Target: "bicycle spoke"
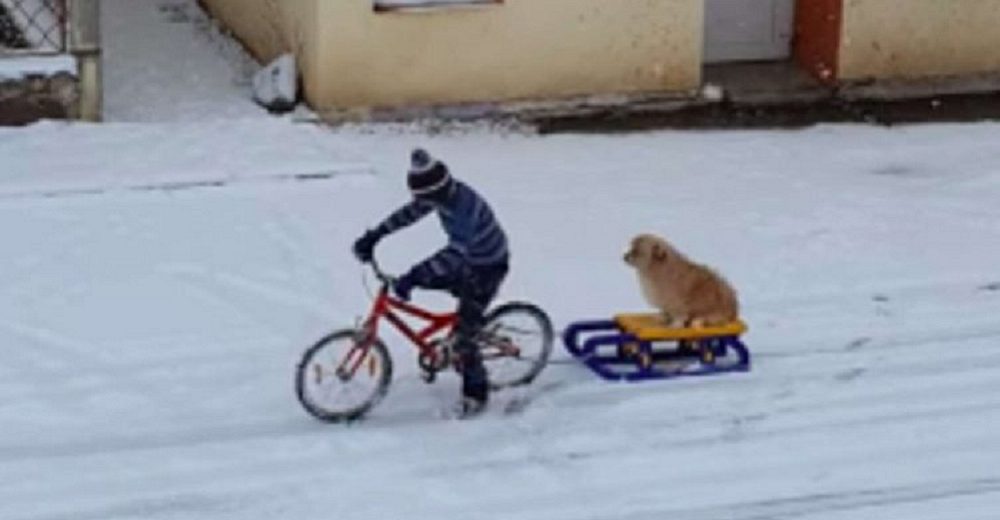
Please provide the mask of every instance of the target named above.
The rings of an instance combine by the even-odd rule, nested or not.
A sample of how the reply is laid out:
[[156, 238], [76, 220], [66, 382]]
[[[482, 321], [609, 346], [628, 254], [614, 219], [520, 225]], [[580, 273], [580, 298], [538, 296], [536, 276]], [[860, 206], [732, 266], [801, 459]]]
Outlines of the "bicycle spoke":
[[530, 305], [516, 304], [498, 309], [485, 329], [480, 345], [492, 385], [497, 388], [513, 386], [530, 382], [547, 361], [551, 343], [551, 327], [543, 313]]
[[377, 339], [362, 348], [355, 341], [355, 331], [345, 330], [328, 336], [311, 348], [300, 366], [297, 385], [299, 400], [310, 413], [320, 419], [333, 422], [355, 418], [362, 414], [382, 397], [391, 376], [391, 362], [384, 346]]
[[530, 336], [540, 336], [541, 334], [536, 330], [526, 329], [518, 327], [507, 325], [499, 325], [498, 329], [511, 332], [515, 334]]

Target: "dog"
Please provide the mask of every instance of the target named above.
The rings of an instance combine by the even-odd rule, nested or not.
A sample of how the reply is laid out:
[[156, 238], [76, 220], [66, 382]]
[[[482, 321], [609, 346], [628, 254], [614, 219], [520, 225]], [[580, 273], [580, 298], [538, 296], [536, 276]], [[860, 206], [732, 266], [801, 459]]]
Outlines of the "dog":
[[709, 267], [693, 262], [662, 238], [649, 234], [640, 234], [632, 240], [630, 249], [624, 256], [624, 261], [636, 269], [642, 293], [648, 303], [664, 313], [669, 327], [700, 327], [725, 325], [738, 319], [739, 307], [736, 292], [724, 278]]

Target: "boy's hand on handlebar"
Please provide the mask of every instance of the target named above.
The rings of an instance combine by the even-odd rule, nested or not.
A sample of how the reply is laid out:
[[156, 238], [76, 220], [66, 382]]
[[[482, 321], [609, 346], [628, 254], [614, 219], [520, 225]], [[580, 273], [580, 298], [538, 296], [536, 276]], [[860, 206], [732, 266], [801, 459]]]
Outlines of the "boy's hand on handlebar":
[[354, 254], [361, 263], [369, 263], [372, 261], [375, 247], [381, 237], [378, 233], [373, 230], [369, 230], [354, 243], [353, 250]]

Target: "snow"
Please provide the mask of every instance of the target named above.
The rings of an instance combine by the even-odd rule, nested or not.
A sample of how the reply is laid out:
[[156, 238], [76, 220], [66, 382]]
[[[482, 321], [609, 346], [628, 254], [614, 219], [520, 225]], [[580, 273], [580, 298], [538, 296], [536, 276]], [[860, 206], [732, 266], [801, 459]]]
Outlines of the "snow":
[[106, 121], [129, 122], [197, 121], [217, 119], [256, 117], [261, 111], [251, 100], [250, 89], [252, 75], [259, 68], [234, 41], [222, 35], [218, 27], [190, 0], [159, 3], [146, 0], [103, 0], [101, 4], [105, 88], [104, 113]]
[[[997, 124], [906, 128], [822, 127], [800, 132], [658, 133], [629, 136], [541, 137], [474, 132], [432, 137], [406, 132], [316, 130], [330, 146], [367, 158], [376, 175], [346, 175], [317, 180], [227, 184], [221, 187], [34, 196], [61, 188], [70, 171], [101, 184], [115, 164], [92, 163], [90, 142], [59, 139], [58, 125], [0, 134], [2, 142], [18, 139], [23, 171], [40, 162], [32, 188], [0, 200], [5, 252], [0, 262], [0, 336], [6, 346], [0, 386], [0, 500], [8, 518], [443, 518], [854, 518], [858, 517], [991, 518], [999, 495], [998, 463], [1000, 292], [988, 288], [1000, 278]], [[412, 354], [398, 338], [388, 337], [398, 368], [393, 388], [368, 420], [352, 427], [320, 425], [298, 408], [291, 385], [294, 363], [311, 341], [365, 312], [368, 300], [348, 247], [355, 236], [406, 197], [402, 174], [409, 147], [426, 145], [490, 198], [512, 237], [516, 263], [501, 298], [529, 298], [546, 307], [561, 328], [571, 320], [644, 308], [633, 278], [619, 258], [630, 235], [651, 229], [669, 236], [685, 251], [725, 272], [742, 294], [756, 363], [751, 374], [643, 385], [606, 385], [560, 353], [532, 389], [497, 395], [494, 411], [477, 421], [453, 423], [436, 416], [458, 392], [454, 376], [430, 388], [419, 382]], [[226, 171], [240, 150], [211, 154], [224, 147], [188, 128], [195, 138], [165, 144], [159, 136], [114, 142], [118, 164], [184, 165], [188, 146], [201, 147], [201, 172]], [[441, 243], [440, 231], [430, 222], [388, 240], [378, 252], [397, 271]], [[288, 154], [249, 148], [244, 175], [266, 177], [286, 165]], [[520, 416], [500, 415], [504, 402], [527, 393], [534, 401]], [[448, 300], [421, 292], [419, 302], [440, 307]], [[57, 149], [65, 164], [43, 163]]]
[[290, 54], [284, 54], [254, 75], [253, 82], [254, 98], [257, 102], [270, 109], [283, 112], [293, 108], [297, 100], [297, 70], [294, 55]]
[[[245, 87], [230, 82], [233, 66], [199, 68], [212, 60], [191, 56], [201, 84], [215, 86], [203, 105], [185, 97], [201, 87], [169, 86], [161, 94], [173, 103], [147, 103], [119, 83], [109, 95], [117, 114], [149, 122], [84, 125], [53, 123], [0, 131], [0, 287], [0, 518], [7, 520], [102, 519], [406, 519], [706, 520], [887, 518], [993, 520], [1000, 502], [1000, 289], [1000, 153], [997, 124], [899, 127], [822, 126], [800, 131], [664, 132], [611, 136], [546, 136], [467, 128], [428, 136], [417, 128], [380, 126], [332, 130], [256, 113]], [[634, 279], [620, 257], [635, 232], [661, 232], [694, 258], [719, 268], [741, 292], [755, 365], [749, 374], [632, 385], [603, 383], [558, 349], [553, 363], [529, 389], [497, 394], [488, 414], [474, 421], [445, 421], [437, 413], [458, 395], [453, 374], [428, 387], [418, 380], [414, 355], [397, 336], [386, 336], [397, 366], [391, 392], [366, 421], [350, 426], [321, 425], [298, 407], [292, 373], [302, 350], [329, 330], [351, 325], [370, 302], [349, 246], [359, 233], [406, 199], [404, 175], [408, 151], [423, 145], [489, 198], [512, 239], [513, 270], [499, 298], [535, 300], [558, 324], [645, 307]], [[395, 271], [441, 245], [442, 233], [431, 219], [380, 244], [378, 255]], [[106, 2], [105, 16], [143, 19], [155, 50], [191, 35], [184, 27], [155, 17], [155, 2]], [[446, 309], [448, 298], [418, 291], [418, 303]], [[520, 415], [499, 412], [514, 398], [532, 399]]]
[[9, 56], [0, 58], [0, 81], [11, 80], [20, 80], [30, 76], [53, 76], [60, 73], [65, 73], [76, 75], [76, 61], [71, 55], [51, 55], [49, 56]]
[[[373, 171], [365, 159], [342, 145], [331, 141], [327, 133], [312, 125], [296, 124], [284, 119], [262, 118], [225, 121], [185, 122], [157, 124], [118, 123], [101, 125], [45, 122], [20, 130], [0, 129], [0, 157], [12, 158], [4, 166], [0, 198], [66, 195], [161, 188], [167, 189], [224, 184], [289, 180], [297, 176], [371, 175]], [[53, 146], [59, 146], [59, 153], [53, 153]]]

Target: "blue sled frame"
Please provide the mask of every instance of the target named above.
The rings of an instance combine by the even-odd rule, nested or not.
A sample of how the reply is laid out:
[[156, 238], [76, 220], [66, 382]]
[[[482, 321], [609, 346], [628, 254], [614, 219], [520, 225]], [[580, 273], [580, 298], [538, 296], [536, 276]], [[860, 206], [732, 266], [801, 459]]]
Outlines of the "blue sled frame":
[[[652, 341], [639, 339], [636, 335], [623, 331], [615, 320], [576, 322], [564, 331], [563, 341], [568, 351], [594, 372], [606, 380], [634, 382], [647, 380], [710, 375], [731, 372], [748, 372], [751, 365], [750, 352], [738, 336], [712, 336], [694, 339], [681, 339], [665, 338]], [[675, 342], [675, 348], [662, 348], [662, 342]]]

